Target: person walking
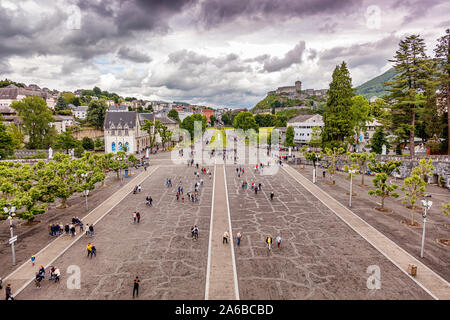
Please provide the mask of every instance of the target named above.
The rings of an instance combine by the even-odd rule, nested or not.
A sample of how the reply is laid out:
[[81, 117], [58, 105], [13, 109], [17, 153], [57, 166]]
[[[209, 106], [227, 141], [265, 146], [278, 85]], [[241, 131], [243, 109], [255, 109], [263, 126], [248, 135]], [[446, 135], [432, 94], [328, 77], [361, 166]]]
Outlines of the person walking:
[[133, 212], [132, 218], [133, 216], [133, 222], [136, 223], [136, 221], [137, 217], [136, 212]]
[[269, 252], [271, 249], [272, 241], [272, 237], [270, 235], [266, 238], [266, 242], [268, 245]]
[[194, 227], [194, 240], [196, 240], [197, 242], [198, 238], [198, 234], [199, 230], [196, 224]]
[[94, 255], [96, 256], [96, 248], [94, 244], [92, 242], [91, 249], [91, 260]]
[[86, 228], [85, 235], [87, 236], [89, 233], [89, 224], [86, 224]]
[[141, 185], [138, 185], [138, 192], [140, 193], [142, 189]]
[[223, 235], [223, 244], [227, 244], [228, 243], [229, 235], [228, 231], [225, 231]]
[[58, 282], [59, 282], [60, 278], [60, 272], [59, 268], [55, 267], [54, 276], [55, 283]]
[[13, 298], [12, 293], [11, 284], [7, 284], [6, 289], [5, 287], [5, 292], [6, 296], [5, 300], [14, 300], [14, 296]]
[[140, 220], [141, 216], [139, 212], [137, 212], [136, 215], [137, 219], [137, 223], [140, 223]]
[[281, 248], [280, 247], [282, 240], [281, 236], [279, 234], [276, 238], [277, 246], [277, 248]]
[[140, 280], [139, 279], [137, 275], [134, 281], [133, 290], [133, 298], [135, 297], [135, 293], [137, 298], [138, 297], [139, 291]]
[[237, 246], [240, 246], [241, 238], [242, 236], [240, 232], [238, 232], [237, 235]]
[[149, 196], [149, 205], [152, 206], [152, 204], [153, 200], [151, 196]]
[[94, 228], [92, 224], [89, 226], [90, 237], [91, 235], [91, 237], [94, 236]]
[[35, 266], [35, 259], [36, 259], [34, 255], [33, 256], [32, 254], [31, 259], [32, 266]]
[[274, 194], [272, 191], [270, 194], [270, 200], [273, 201], [274, 195]]
[[89, 257], [92, 253], [92, 247], [91, 243], [88, 243], [86, 247], [87, 253], [87, 257]]

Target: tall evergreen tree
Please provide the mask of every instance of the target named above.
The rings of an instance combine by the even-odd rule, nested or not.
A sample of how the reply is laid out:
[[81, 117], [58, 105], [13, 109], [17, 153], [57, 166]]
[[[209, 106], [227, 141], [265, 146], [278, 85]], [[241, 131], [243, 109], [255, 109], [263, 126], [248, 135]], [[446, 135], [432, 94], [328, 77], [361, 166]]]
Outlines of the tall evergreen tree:
[[63, 96], [60, 96], [57, 101], [56, 105], [55, 106], [55, 110], [57, 111], [64, 110], [68, 109], [68, 105], [67, 105], [66, 101]]
[[352, 88], [352, 80], [349, 71], [345, 62], [342, 62], [341, 66], [336, 66], [332, 76], [332, 81], [330, 84], [328, 92], [328, 98], [323, 116], [324, 126], [322, 133], [322, 143], [324, 148], [346, 147], [348, 142], [347, 139], [352, 136], [353, 132], [352, 102], [352, 98], [355, 94]]
[[447, 110], [447, 152], [450, 156], [450, 143], [448, 143], [448, 140], [450, 136], [450, 29], [446, 29], [446, 34], [438, 39], [438, 43], [435, 52], [437, 64], [437, 68], [440, 81], [439, 85], [440, 89], [440, 93], [439, 96], [441, 104]]
[[387, 98], [391, 102], [392, 118], [392, 131], [401, 139], [409, 139], [410, 154], [414, 157], [415, 146], [414, 139], [417, 114], [422, 106], [426, 103], [425, 95], [418, 94], [426, 90], [426, 80], [430, 77], [429, 70], [429, 60], [425, 52], [425, 47], [424, 40], [418, 35], [411, 35], [400, 41], [399, 47], [393, 59], [388, 61], [395, 62], [394, 66], [396, 74], [392, 81], [385, 83], [390, 94]]

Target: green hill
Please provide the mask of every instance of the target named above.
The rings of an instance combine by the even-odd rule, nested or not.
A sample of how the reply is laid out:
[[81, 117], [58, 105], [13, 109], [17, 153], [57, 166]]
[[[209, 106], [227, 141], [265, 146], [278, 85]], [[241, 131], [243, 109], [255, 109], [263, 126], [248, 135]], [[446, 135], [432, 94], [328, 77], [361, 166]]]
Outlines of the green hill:
[[383, 86], [383, 83], [391, 80], [395, 75], [395, 70], [396, 69], [392, 68], [380, 75], [362, 84], [355, 89], [357, 89], [356, 94], [358, 95], [362, 95], [366, 98], [369, 99], [374, 96], [380, 97], [380, 98], [388, 94], [387, 88]]

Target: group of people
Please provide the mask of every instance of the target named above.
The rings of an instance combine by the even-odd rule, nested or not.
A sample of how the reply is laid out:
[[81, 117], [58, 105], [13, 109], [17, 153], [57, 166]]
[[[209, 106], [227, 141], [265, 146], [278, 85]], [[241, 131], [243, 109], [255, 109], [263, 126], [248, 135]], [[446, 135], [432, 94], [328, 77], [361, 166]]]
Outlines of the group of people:
[[152, 206], [152, 204], [153, 200], [151, 196], [147, 196], [146, 199], [146, 205]]
[[192, 239], [194, 240], [198, 240], [199, 227], [198, 229], [197, 225], [196, 225], [191, 227], [191, 231]]
[[133, 222], [135, 223], [137, 223], [135, 222], [140, 223], [141, 216], [139, 212], [134, 211], [132, 216], [133, 218]]
[[136, 185], [133, 190], [133, 194], [135, 194], [139, 192], [140, 193], [142, 189], [141, 185], [139, 184], [140, 185]]
[[[268, 236], [267, 236], [265, 241], [268, 246], [268, 250], [270, 251], [273, 243], [273, 239], [270, 235]], [[278, 235], [275, 240], [277, 243], [277, 248], [281, 248], [280, 247], [282, 240], [281, 235]]]
[[87, 253], [87, 257], [91, 257], [91, 260], [94, 255], [96, 256], [96, 248], [94, 244], [92, 243], [88, 243], [86, 247]]
[[[228, 230], [224, 232], [223, 237], [223, 244], [228, 244], [230, 236]], [[242, 235], [239, 231], [236, 236], [237, 242], [237, 246], [240, 246], [241, 241], [242, 237]]]
[[80, 217], [73, 217], [71, 223], [69, 224], [63, 225], [62, 222], [49, 224], [48, 230], [50, 236], [58, 236], [65, 233], [66, 234], [70, 234], [73, 236], [77, 235], [76, 234], [76, 227], [78, 226], [80, 229], [80, 234], [84, 230], [83, 228], [84, 226], [82, 222], [79, 218]]
[[167, 178], [166, 179], [166, 186], [168, 187], [172, 187], [172, 183], [171, 179]]
[[[36, 289], [41, 289], [41, 283], [42, 281], [45, 277], [45, 268], [41, 265], [37, 273], [36, 273], [34, 282], [35, 282]], [[53, 280], [56, 282], [54, 283], [59, 282], [61, 273], [60, 272], [59, 268], [54, 266], [50, 266], [50, 276], [49, 281]], [[34, 267], [34, 262], [33, 265]]]

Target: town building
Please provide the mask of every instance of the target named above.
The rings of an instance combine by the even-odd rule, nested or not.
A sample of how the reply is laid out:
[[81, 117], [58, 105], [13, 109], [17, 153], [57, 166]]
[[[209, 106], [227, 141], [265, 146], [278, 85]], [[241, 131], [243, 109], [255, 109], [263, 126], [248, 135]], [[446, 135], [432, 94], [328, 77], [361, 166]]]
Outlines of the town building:
[[[115, 153], [126, 149], [127, 154], [138, 154], [145, 152], [146, 148], [150, 146], [150, 138], [147, 131], [143, 130], [142, 127], [146, 120], [152, 121], [159, 120], [163, 125], [167, 126], [170, 131], [175, 131], [178, 127], [178, 122], [166, 117], [161, 117], [153, 113], [139, 113], [135, 111], [107, 111], [105, 117], [104, 129], [105, 149], [105, 153]], [[162, 143], [158, 134], [156, 138], [156, 143]]]
[[39, 91], [26, 88], [21, 88], [12, 84], [7, 86], [0, 89], [0, 107], [8, 107], [15, 101], [20, 101], [26, 97], [32, 96], [36, 95], [42, 98], [47, 102], [47, 94], [39, 89]]
[[79, 119], [84, 120], [87, 118], [87, 112], [88, 106], [76, 106], [73, 108], [71, 108], [73, 113], [74, 117]]
[[287, 126], [293, 126], [294, 130], [294, 142], [301, 144], [307, 144], [311, 139], [312, 129], [315, 127], [323, 128], [324, 123], [321, 115], [317, 114], [312, 115], [300, 115], [291, 119], [287, 122]]
[[364, 128], [358, 133], [357, 140], [353, 147], [354, 147], [354, 152], [368, 152], [370, 151], [370, 147], [368, 146], [376, 130], [376, 128], [382, 126], [382, 124], [375, 120], [373, 121], [367, 122]]
[[55, 127], [55, 128], [58, 133], [65, 132], [68, 128], [72, 127], [77, 123], [73, 117], [71, 116], [63, 116], [58, 115], [54, 116], [54, 121], [51, 125]]

